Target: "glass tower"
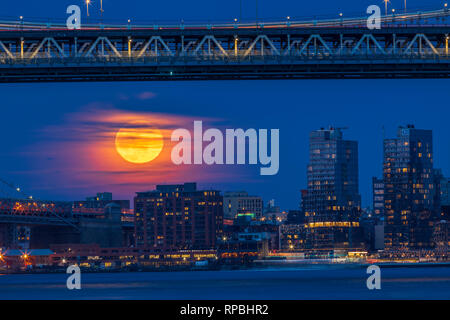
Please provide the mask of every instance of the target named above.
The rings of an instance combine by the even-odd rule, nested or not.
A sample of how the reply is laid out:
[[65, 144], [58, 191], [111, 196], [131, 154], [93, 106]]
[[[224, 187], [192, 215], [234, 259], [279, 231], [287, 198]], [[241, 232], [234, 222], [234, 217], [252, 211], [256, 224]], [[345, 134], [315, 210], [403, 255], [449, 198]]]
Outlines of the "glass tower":
[[384, 153], [383, 176], [385, 188], [385, 245], [386, 249], [426, 248], [431, 246], [432, 222], [436, 211], [434, 203], [434, 183], [432, 131], [416, 129], [412, 124], [405, 127], [399, 127], [396, 139], [384, 139]]
[[305, 214], [308, 243], [311, 248], [351, 248], [360, 247], [360, 243], [354, 241], [359, 222], [361, 199], [359, 192], [358, 155], [358, 145], [357, 141], [344, 140], [341, 129], [330, 128], [317, 130], [310, 133], [309, 163], [307, 169], [307, 177], [308, 185], [307, 190], [303, 194], [302, 204]]

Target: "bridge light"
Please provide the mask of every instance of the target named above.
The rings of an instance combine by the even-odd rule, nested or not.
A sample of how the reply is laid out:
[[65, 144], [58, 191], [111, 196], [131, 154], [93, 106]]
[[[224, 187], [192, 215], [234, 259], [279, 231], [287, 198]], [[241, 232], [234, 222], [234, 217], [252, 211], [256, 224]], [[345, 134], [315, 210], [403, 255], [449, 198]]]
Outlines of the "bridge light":
[[390, 3], [390, 0], [383, 0], [383, 1], [385, 5], [385, 15], [387, 15], [388, 7], [388, 3]]
[[89, 6], [91, 2], [91, 0], [85, 0], [86, 7], [87, 11], [87, 16], [89, 16]]
[[343, 15], [343, 13], [339, 13], [339, 16], [342, 17]]
[[20, 188], [19, 187], [15, 189], [17, 190], [15, 191], [20, 192]]

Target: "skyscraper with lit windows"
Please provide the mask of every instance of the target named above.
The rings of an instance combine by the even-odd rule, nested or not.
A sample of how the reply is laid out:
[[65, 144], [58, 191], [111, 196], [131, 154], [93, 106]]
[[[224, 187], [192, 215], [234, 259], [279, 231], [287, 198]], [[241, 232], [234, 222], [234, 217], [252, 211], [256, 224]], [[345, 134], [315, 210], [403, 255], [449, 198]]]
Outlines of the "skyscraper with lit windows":
[[384, 194], [385, 200], [385, 249], [399, 249], [406, 248], [415, 249], [432, 247], [431, 238], [434, 218], [436, 214], [436, 207], [434, 201], [434, 189], [433, 150], [432, 131], [417, 129], [412, 125], [398, 128], [397, 138], [384, 140], [384, 154], [383, 177], [385, 190]]
[[302, 193], [302, 208], [305, 214], [307, 237], [307, 245], [312, 249], [318, 249], [357, 248], [361, 247], [359, 220], [361, 201], [359, 190], [358, 157], [358, 141], [343, 140], [343, 130], [334, 128], [316, 130], [310, 133], [309, 163], [307, 169], [307, 176], [308, 186], [306, 191]]

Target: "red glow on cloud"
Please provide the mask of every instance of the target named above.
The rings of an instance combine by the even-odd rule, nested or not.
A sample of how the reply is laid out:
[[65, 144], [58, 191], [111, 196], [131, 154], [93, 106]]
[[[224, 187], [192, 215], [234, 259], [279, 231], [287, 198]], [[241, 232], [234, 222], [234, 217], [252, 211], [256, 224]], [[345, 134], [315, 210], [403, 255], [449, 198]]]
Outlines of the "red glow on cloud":
[[[34, 175], [32, 181], [39, 181], [39, 185], [31, 187], [38, 189], [54, 190], [61, 197], [74, 198], [79, 194], [92, 195], [98, 192], [113, 192], [116, 198], [121, 197], [131, 198], [138, 191], [151, 190], [156, 184], [194, 182], [210, 185], [223, 182], [232, 181], [239, 177], [236, 168], [217, 166], [195, 165], [174, 165], [171, 160], [171, 150], [175, 143], [170, 141], [172, 131], [178, 128], [185, 128], [190, 130], [195, 119], [191, 117], [147, 112], [134, 112], [115, 109], [110, 106], [91, 105], [91, 107], [81, 112], [69, 114], [63, 123], [43, 129], [43, 138], [33, 146], [26, 155], [28, 159], [32, 159], [31, 170], [27, 175]], [[130, 163], [121, 157], [115, 148], [115, 141], [116, 133], [122, 128], [135, 129], [144, 128], [159, 129], [164, 139], [164, 148], [158, 157], [149, 163], [141, 164]], [[212, 120], [202, 119], [207, 122]]]

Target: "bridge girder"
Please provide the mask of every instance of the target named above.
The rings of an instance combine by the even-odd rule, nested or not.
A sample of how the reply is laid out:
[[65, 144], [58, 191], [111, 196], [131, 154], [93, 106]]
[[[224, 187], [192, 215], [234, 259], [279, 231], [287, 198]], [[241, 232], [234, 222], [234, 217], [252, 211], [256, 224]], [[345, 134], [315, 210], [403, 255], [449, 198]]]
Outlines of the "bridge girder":
[[449, 77], [448, 65], [450, 58], [448, 46], [450, 26], [410, 28], [397, 26], [373, 31], [363, 28], [296, 28], [203, 30], [97, 30], [47, 31], [0, 32], [0, 73], [2, 82], [55, 81], [162, 80], [245, 79], [309, 78], [400, 77]]

